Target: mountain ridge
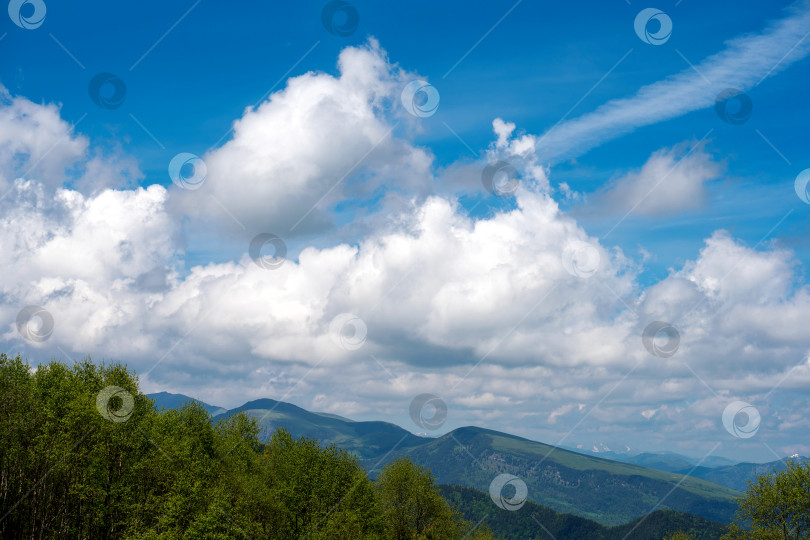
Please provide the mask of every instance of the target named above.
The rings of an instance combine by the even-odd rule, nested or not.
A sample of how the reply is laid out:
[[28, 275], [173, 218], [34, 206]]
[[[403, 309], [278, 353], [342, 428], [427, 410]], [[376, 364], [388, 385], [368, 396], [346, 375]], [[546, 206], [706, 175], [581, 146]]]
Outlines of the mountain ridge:
[[734, 501], [740, 492], [709, 481], [578, 452], [491, 429], [474, 426], [463, 426], [436, 438], [422, 437], [394, 424], [381, 421], [355, 421], [328, 414], [315, 413], [289, 403], [262, 397], [221, 413], [225, 417], [241, 412], [259, 421], [260, 437], [265, 440], [278, 428], [284, 428], [295, 437], [304, 436], [317, 440], [322, 444], [333, 444], [353, 454], [372, 478], [386, 465], [399, 457], [406, 457], [431, 471], [439, 484], [455, 484], [486, 491], [497, 474], [514, 474], [527, 484], [530, 499], [556, 511], [579, 516], [610, 526], [626, 523], [643, 515], [658, 506], [722, 522], [730, 521], [736, 508]]
[[741, 495], [738, 491], [701, 479], [575, 453], [546, 444], [482, 428], [468, 428], [452, 431], [423, 445], [393, 450], [381, 461], [374, 463], [368, 460], [361, 462], [372, 476], [385, 464], [399, 457], [408, 457], [419, 465], [430, 469], [439, 484], [455, 484], [486, 490], [494, 477], [505, 473], [519, 477], [527, 486], [530, 499], [557, 511], [581, 516], [606, 525], [619, 525], [643, 515], [656, 506], [696, 515], [715, 521], [730, 522], [736, 509], [735, 498]]

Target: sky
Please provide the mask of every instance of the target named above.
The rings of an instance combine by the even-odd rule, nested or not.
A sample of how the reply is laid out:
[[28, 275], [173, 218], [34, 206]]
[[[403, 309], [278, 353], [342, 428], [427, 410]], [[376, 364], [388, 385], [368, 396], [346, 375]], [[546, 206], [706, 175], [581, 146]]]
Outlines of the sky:
[[229, 408], [264, 396], [360, 420], [385, 420], [434, 437], [466, 424], [488, 427], [551, 444], [619, 451], [674, 451], [701, 459], [711, 455], [758, 462], [810, 451], [810, 337], [805, 322], [810, 315], [807, 147], [810, 1], [756, 3], [666, 1], [650, 6], [631, 0], [594, 3], [488, 2], [325, 2], [224, 4], [209, 0], [131, 2], [12, 0], [0, 30], [0, 303], [0, 350], [21, 355], [33, 364], [84, 359], [125, 363], [139, 373], [143, 392], [178, 392]]

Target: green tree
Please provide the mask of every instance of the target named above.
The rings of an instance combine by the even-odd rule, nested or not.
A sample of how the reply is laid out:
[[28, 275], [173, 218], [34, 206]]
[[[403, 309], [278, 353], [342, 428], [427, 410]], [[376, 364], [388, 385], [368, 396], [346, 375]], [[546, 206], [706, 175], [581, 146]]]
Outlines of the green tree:
[[797, 540], [810, 539], [810, 461], [787, 460], [784, 471], [762, 475], [754, 482], [749, 483], [749, 488], [739, 500], [739, 509], [736, 523], [732, 524], [723, 539], [728, 540], [759, 539], [766, 540]]
[[487, 529], [461, 520], [438, 492], [430, 473], [403, 459], [387, 467], [377, 482], [372, 482], [353, 456], [335, 446], [323, 447], [308, 438], [293, 439], [285, 430], [277, 430], [266, 445], [258, 439], [258, 423], [244, 413], [225, 415], [213, 421], [200, 403], [191, 403], [178, 410], [160, 411], [139, 391], [137, 376], [120, 364], [96, 365], [89, 359], [68, 366], [58, 361], [33, 369], [19, 357], [0, 356], [0, 538], [60, 538], [166, 540], [204, 538], [274, 540], [305, 537], [314, 540], [462, 539], [490, 539]]
[[380, 474], [376, 483], [389, 536], [397, 540], [409, 540], [419, 538], [451, 538], [460, 537], [459, 530], [460, 523], [454, 515], [453, 511], [441, 495], [430, 472], [418, 466], [406, 458], [400, 458], [387, 465]]
[[262, 458], [266, 468], [272, 472], [273, 495], [283, 506], [282, 527], [286, 538], [296, 538], [306, 535], [310, 538], [328, 538], [331, 531], [343, 531], [339, 535], [347, 534], [357, 538], [382, 533], [382, 525], [372, 484], [353, 456], [333, 445], [321, 449], [316, 441], [304, 438], [294, 439], [284, 429], [274, 432]]
[[696, 540], [695, 536], [682, 531], [679, 531], [666, 536], [663, 540]]
[[[143, 446], [142, 437], [136, 432], [152, 408], [148, 399], [137, 393], [137, 380], [121, 365], [98, 366], [87, 360], [70, 367], [58, 362], [39, 366], [34, 370], [20, 359], [0, 355], [0, 471], [0, 537], [62, 537], [66, 536], [113, 537], [121, 534], [129, 517], [132, 494], [138, 483], [131, 470]], [[127, 427], [104, 418], [97, 410], [96, 397], [103, 388], [112, 384], [134, 394], [132, 420]]]

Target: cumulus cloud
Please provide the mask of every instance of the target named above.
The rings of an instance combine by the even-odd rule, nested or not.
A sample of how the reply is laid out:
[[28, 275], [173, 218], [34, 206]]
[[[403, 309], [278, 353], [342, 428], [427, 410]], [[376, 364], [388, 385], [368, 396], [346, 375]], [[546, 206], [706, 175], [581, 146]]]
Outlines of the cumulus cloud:
[[704, 149], [704, 145], [686, 142], [678, 145], [655, 152], [639, 170], [631, 172], [612, 182], [589, 199], [588, 208], [595, 208], [599, 211], [623, 214], [631, 212], [635, 214], [651, 216], [659, 216], [701, 209], [707, 197], [706, 183], [719, 178], [723, 167]]
[[15, 179], [37, 179], [42, 186], [52, 192], [66, 183], [84, 192], [97, 192], [105, 188], [133, 186], [143, 177], [133, 157], [124, 155], [119, 147], [108, 153], [97, 149], [90, 153], [88, 138], [77, 133], [74, 126], [61, 118], [60, 107], [54, 104], [37, 104], [21, 96], [12, 96], [4, 86], [0, 85], [0, 202], [13, 189]]
[[[4, 206], [0, 226], [0, 250], [3, 254], [2, 269], [4, 277], [1, 293], [6, 300], [0, 308], [6, 320], [14, 321], [18, 310], [27, 305], [40, 305], [47, 309], [56, 321], [53, 337], [56, 342], [75, 351], [94, 352], [121, 357], [128, 357], [150, 351], [149, 338], [142, 334], [143, 326], [149, 324], [147, 313], [155, 284], [144, 285], [157, 271], [167, 277], [174, 273], [171, 265], [178, 255], [176, 242], [173, 238], [174, 225], [164, 208], [166, 192], [160, 185], [128, 191], [107, 190], [94, 197], [86, 197], [75, 190], [59, 189], [53, 195], [39, 182], [17, 180]], [[3, 337], [8, 340], [21, 339], [12, 323]]]
[[55, 105], [38, 105], [22, 97], [14, 97], [0, 84], [0, 190], [5, 193], [17, 177], [24, 178], [34, 174], [50, 187], [60, 186], [67, 178], [67, 171], [87, 150], [89, 142], [85, 136], [74, 136], [73, 127], [61, 118], [59, 107]]
[[425, 192], [432, 180], [430, 170], [432, 158], [429, 152], [398, 137], [396, 127], [410, 122], [400, 114], [391, 114], [402, 88], [408, 81], [408, 74], [390, 63], [375, 40], [366, 46], [345, 48], [338, 59], [339, 76], [313, 72], [289, 79], [285, 88], [254, 108], [248, 108], [240, 119], [234, 122], [232, 140], [203, 156], [208, 174], [202, 189], [189, 192], [174, 190], [172, 195], [183, 213], [203, 219], [213, 218], [219, 226], [238, 231], [271, 232], [284, 238], [329, 227], [332, 219], [328, 211], [334, 203], [347, 197], [367, 196], [383, 184], [413, 192]]
[[[448, 365], [474, 362], [496, 347], [498, 360], [520, 364], [560, 364], [625, 362], [611, 326], [590, 317], [609, 310], [613, 297], [598, 284], [568, 274], [560, 257], [567, 242], [588, 240], [584, 232], [559, 212], [554, 202], [545, 195], [525, 192], [519, 195], [519, 209], [476, 222], [457, 214], [455, 203], [436, 197], [425, 200], [404, 226], [399, 222], [355, 246], [341, 245], [323, 249], [308, 248], [276, 270], [264, 270], [244, 255], [241, 261], [194, 267], [187, 276], [157, 296], [147, 312], [162, 333], [172, 329], [179, 335], [190, 333], [195, 337], [183, 347], [196, 355], [239, 350], [250, 357], [280, 362], [329, 363], [352, 361], [355, 352], [334, 346], [331, 323], [339, 314], [351, 312], [368, 323], [366, 350], [408, 364]], [[163, 188], [155, 187], [137, 192], [107, 192], [89, 201], [79, 200], [76, 205], [86, 210], [72, 219], [85, 219], [80, 226], [66, 227], [65, 236], [27, 247], [29, 258], [46, 260], [37, 270], [65, 278], [83, 261], [100, 259], [88, 279], [136, 281], [170, 262], [171, 250], [165, 233], [158, 244], [149, 236], [166, 225]], [[622, 255], [601, 250], [602, 270], [612, 289], [627, 293], [632, 287], [632, 276], [622, 274]], [[107, 214], [96, 217], [92, 209], [102, 207], [109, 214], [127, 213], [121, 227], [107, 224]], [[70, 331], [63, 336], [73, 350], [83, 350], [82, 332]], [[582, 341], [547, 340], [546, 332], [585, 336]], [[133, 237], [126, 237], [125, 228], [145, 223]], [[31, 226], [21, 214], [12, 220], [17, 227]], [[122, 275], [104, 275], [109, 266], [119, 265]], [[431, 353], [433, 358], [421, 358], [413, 349]], [[98, 247], [83, 251], [76, 246], [92, 243]], [[601, 342], [600, 346], [587, 345], [588, 338]], [[507, 333], [510, 324], [521, 327]], [[47, 304], [47, 295], [38, 299]]]

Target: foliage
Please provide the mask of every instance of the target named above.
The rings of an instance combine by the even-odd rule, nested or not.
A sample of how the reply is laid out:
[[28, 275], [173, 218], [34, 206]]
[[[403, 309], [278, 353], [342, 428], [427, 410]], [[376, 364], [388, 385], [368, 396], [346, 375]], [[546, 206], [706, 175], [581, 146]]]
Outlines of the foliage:
[[464, 518], [474, 523], [484, 522], [496, 536], [511, 540], [546, 539], [554, 537], [558, 540], [660, 540], [678, 531], [689, 533], [686, 537], [698, 540], [718, 540], [727, 529], [724, 525], [695, 516], [669, 510], [659, 510], [620, 526], [608, 527], [594, 521], [574, 515], [559, 513], [549, 508], [527, 500], [519, 511], [501, 510], [493, 506], [489, 494], [467, 487], [455, 485], [441, 485], [441, 493], [453, 506], [463, 513]]
[[[316, 539], [460, 539], [471, 529], [440, 496], [430, 473], [403, 459], [387, 466], [373, 483], [354, 457], [333, 445], [321, 448], [315, 441], [293, 437], [283, 429], [275, 432], [267, 444], [260, 443], [258, 422], [240, 413], [213, 421], [200, 403], [191, 403], [178, 410], [158, 411], [152, 401], [138, 391], [137, 377], [120, 364], [95, 365], [88, 359], [71, 367], [55, 362], [32, 369], [20, 359], [0, 355], [0, 538], [120, 538], [150, 540], [191, 538]], [[126, 416], [126, 400], [116, 397], [110, 400], [110, 409], [124, 421], [112, 421], [97, 409], [97, 395], [108, 386], [121, 387], [134, 398], [131, 416]], [[466, 538], [492, 538], [483, 527]]]
[[695, 540], [695, 536], [681, 531], [679, 531], [665, 537], [664, 540]]
[[386, 520], [389, 535], [398, 540], [405, 540], [411, 537], [413, 530], [418, 537], [431, 538], [450, 538], [457, 534], [457, 524], [450, 508], [439, 492], [434, 482], [430, 472], [417, 466], [405, 459], [399, 459], [389, 464], [378, 477], [377, 481], [379, 494], [382, 501], [382, 510]]
[[749, 488], [739, 500], [738, 520], [730, 527], [729, 533], [723, 539], [728, 540], [759, 539], [766, 540], [801, 540], [810, 538], [810, 461], [787, 460], [785, 470], [765, 474], [749, 484]]

